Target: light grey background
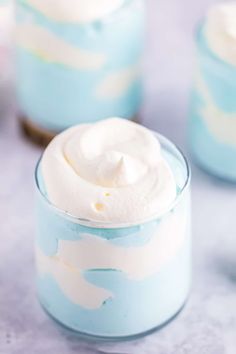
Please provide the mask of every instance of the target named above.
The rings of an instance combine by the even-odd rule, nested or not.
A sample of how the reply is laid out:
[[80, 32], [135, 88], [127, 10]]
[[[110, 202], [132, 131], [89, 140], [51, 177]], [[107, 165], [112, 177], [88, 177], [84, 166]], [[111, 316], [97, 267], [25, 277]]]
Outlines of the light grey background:
[[[0, 116], [0, 354], [70, 354], [74, 353], [91, 354], [99, 353], [136, 354], [236, 354], [236, 185], [230, 185], [210, 177], [192, 164], [193, 176], [192, 182], [194, 257], [193, 288], [188, 304], [176, 320], [159, 332], [138, 341], [114, 344], [88, 343], [80, 341], [72, 334], [63, 330], [50, 320], [40, 308], [35, 296], [33, 260], [33, 242], [34, 232], [33, 209], [33, 173], [35, 164], [41, 151], [23, 139], [20, 135], [16, 121], [12, 114], [6, 114], [2, 108]], [[215, 1], [205, 0], [147, 0], [149, 15], [148, 33], [145, 64], [145, 79], [146, 95], [142, 114], [143, 124], [164, 133], [187, 152], [185, 140], [188, 96], [193, 64], [193, 53], [192, 32], [197, 21], [203, 14], [208, 5]]]

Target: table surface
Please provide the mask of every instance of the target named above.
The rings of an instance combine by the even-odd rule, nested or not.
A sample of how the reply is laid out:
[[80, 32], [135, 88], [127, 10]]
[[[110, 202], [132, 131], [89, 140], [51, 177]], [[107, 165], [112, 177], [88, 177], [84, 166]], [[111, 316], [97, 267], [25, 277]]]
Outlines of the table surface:
[[[80, 340], [73, 334], [62, 329], [49, 319], [41, 309], [35, 297], [33, 255], [34, 221], [33, 202], [34, 198], [33, 179], [33, 171], [41, 150], [23, 139], [19, 131], [17, 122], [12, 113], [2, 108], [0, 115], [0, 235], [1, 239], [0, 250], [0, 354], [71, 354], [75, 353], [90, 354], [102, 353], [131, 354], [236, 354], [236, 250], [236, 186], [225, 183], [207, 175], [192, 164], [193, 237], [194, 241], [193, 258], [193, 283], [191, 296], [186, 306], [177, 319], [161, 330], [145, 338], [136, 341], [120, 343], [90, 343]], [[189, 89], [191, 82], [193, 54], [192, 32], [197, 20], [201, 17], [207, 5], [215, 1], [203, 0], [194, 1], [184, 0], [147, 0], [149, 15], [145, 67], [145, 100], [141, 116], [145, 125], [164, 134], [180, 146], [189, 157], [186, 141], [186, 127]]]

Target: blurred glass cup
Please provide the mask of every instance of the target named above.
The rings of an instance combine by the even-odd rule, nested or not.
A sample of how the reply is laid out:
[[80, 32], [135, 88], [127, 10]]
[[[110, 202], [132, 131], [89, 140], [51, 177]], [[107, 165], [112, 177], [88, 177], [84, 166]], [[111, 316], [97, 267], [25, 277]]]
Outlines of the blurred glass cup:
[[193, 156], [198, 164], [208, 172], [218, 177], [235, 182], [236, 182], [236, 67], [224, 61], [220, 58], [209, 48], [204, 31], [205, 23], [201, 23], [195, 35], [196, 51], [196, 70], [194, 84], [191, 97], [189, 125], [189, 141]]
[[[140, 61], [143, 51], [145, 15], [144, 0], [116, 0], [117, 6], [109, 13], [93, 19], [89, 10], [93, 5], [97, 11], [94, 0], [90, 0], [91, 4], [87, 9], [88, 4], [84, 3], [86, 16], [90, 15], [89, 19], [79, 18], [81, 8], [71, 10], [71, 3], [66, 0], [60, 1], [57, 9], [52, 8], [55, 1], [49, 0], [45, 2], [16, 0], [16, 31], [17, 39], [16, 61], [17, 91], [20, 113], [23, 119], [23, 125], [29, 134], [44, 137], [49, 140], [53, 135], [75, 124], [97, 121], [112, 116], [119, 116], [130, 119], [134, 118], [140, 107], [142, 92]], [[82, 6], [80, 2], [77, 6]]]

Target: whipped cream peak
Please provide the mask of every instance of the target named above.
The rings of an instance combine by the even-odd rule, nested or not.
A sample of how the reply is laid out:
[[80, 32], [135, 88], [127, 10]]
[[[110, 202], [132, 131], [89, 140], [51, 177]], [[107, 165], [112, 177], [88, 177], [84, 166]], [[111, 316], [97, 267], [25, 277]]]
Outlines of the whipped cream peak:
[[105, 187], [120, 187], [132, 184], [136, 182], [139, 178], [143, 176], [147, 169], [145, 165], [134, 158], [128, 155], [115, 151], [109, 151], [104, 154], [99, 156], [97, 160], [97, 183]]
[[236, 65], [236, 20], [235, 22], [236, 14], [236, 2], [228, 2], [215, 5], [210, 8], [207, 15], [204, 31], [206, 38], [208, 44], [211, 50], [220, 58], [229, 64]]
[[112, 118], [101, 123], [92, 125], [81, 134], [81, 129], [78, 130], [65, 145], [64, 150], [65, 156], [75, 171], [88, 181], [106, 187], [119, 187], [135, 183], [147, 172], [147, 161], [149, 165], [155, 164], [160, 155], [160, 145], [157, 140], [148, 130], [137, 125], [134, 130], [134, 123], [118, 118]]
[[171, 170], [162, 155], [160, 143], [151, 131], [135, 123], [119, 118], [110, 118], [94, 124], [82, 124], [69, 129], [56, 137], [48, 146], [43, 156], [42, 163], [42, 171], [47, 193], [51, 202], [61, 209], [66, 211], [77, 217], [98, 221], [107, 221], [116, 223], [137, 222], [145, 220], [152, 216], [165, 210], [174, 200], [176, 196], [176, 184]]

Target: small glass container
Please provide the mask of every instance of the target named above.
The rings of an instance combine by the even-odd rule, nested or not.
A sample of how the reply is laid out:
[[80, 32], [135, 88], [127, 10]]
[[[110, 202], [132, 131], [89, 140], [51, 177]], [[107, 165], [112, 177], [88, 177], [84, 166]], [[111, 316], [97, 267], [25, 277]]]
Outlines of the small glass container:
[[190, 220], [190, 171], [187, 161], [178, 149], [169, 141], [160, 135], [156, 135], [161, 143], [163, 155], [169, 164], [174, 174], [177, 188], [177, 196], [175, 200], [161, 216], [153, 216], [146, 223], [128, 224], [99, 223], [74, 217], [52, 205], [47, 198], [40, 170], [40, 160], [36, 169], [37, 201], [37, 231], [36, 244], [37, 284], [39, 301], [50, 316], [68, 328], [77, 332], [81, 335], [90, 336], [102, 339], [118, 340], [135, 338], [148, 333], [159, 328], [175, 317], [185, 304], [189, 293], [191, 278], [191, 243]]
[[[119, 116], [129, 119], [134, 119], [140, 107], [142, 95], [142, 89], [140, 63], [143, 51], [145, 16], [144, 0], [125, 0], [116, 10], [98, 19], [83, 23], [78, 20], [74, 19], [70, 9], [72, 3], [65, 0], [59, 2], [57, 11], [50, 13], [51, 7], [56, 1], [48, 0], [48, 5], [42, 4], [38, 1], [24, 0], [16, 0], [16, 84], [19, 107], [19, 113], [24, 128], [27, 134], [37, 140], [41, 138], [47, 142], [57, 133], [75, 124], [93, 122], [112, 116]], [[62, 14], [61, 6], [71, 14], [63, 18], [54, 18], [56, 13]]]
[[196, 73], [191, 98], [189, 126], [189, 139], [192, 152], [197, 163], [204, 169], [215, 176], [228, 180], [236, 182], [236, 67], [223, 61], [209, 49], [204, 33], [204, 22], [198, 29], [195, 37], [197, 53], [196, 68]]

